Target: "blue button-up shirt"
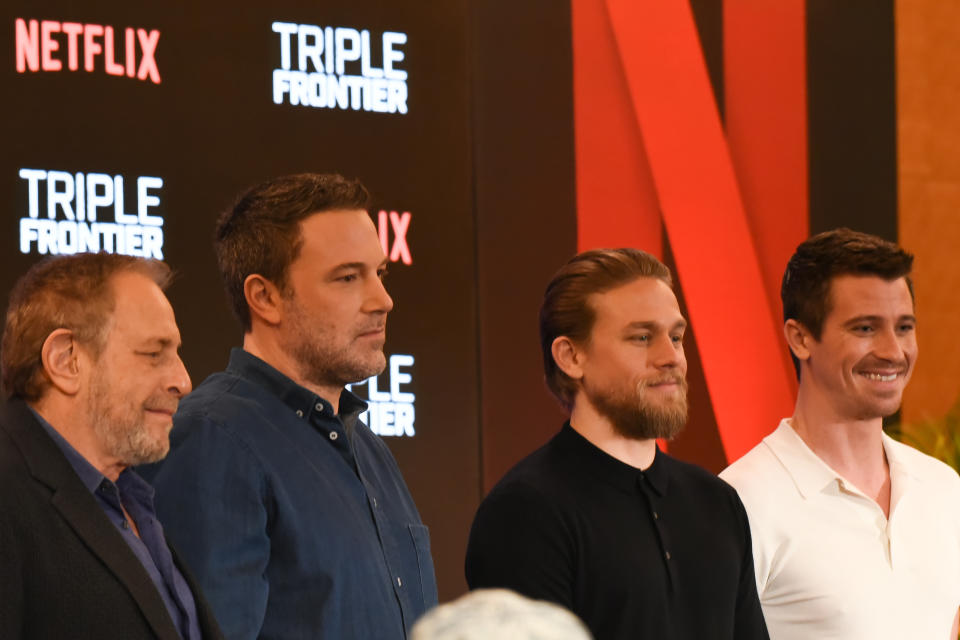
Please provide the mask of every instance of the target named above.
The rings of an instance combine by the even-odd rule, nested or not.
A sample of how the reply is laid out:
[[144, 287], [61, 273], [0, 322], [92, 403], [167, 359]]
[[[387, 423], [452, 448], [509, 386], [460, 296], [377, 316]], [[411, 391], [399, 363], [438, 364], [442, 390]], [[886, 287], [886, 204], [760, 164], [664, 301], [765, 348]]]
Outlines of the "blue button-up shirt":
[[[33, 411], [39, 422], [58, 446], [84, 485], [94, 496], [106, 515], [115, 526], [149, 575], [161, 597], [181, 637], [190, 640], [202, 639], [194, 598], [188, 584], [174, 563], [161, 526], [154, 510], [154, 489], [129, 468], [121, 472], [116, 483], [112, 482], [91, 464], [38, 413]], [[139, 538], [132, 530], [124, 512], [125, 507], [140, 534]]]
[[181, 403], [172, 437], [173, 449], [155, 477], [158, 513], [169, 535], [196, 574], [226, 636], [232, 639], [265, 638], [404, 639], [416, 618], [438, 600], [428, 535], [389, 448], [357, 418], [367, 405], [345, 389], [339, 400], [339, 414], [324, 400], [242, 349], [233, 349], [227, 371], [212, 375]]

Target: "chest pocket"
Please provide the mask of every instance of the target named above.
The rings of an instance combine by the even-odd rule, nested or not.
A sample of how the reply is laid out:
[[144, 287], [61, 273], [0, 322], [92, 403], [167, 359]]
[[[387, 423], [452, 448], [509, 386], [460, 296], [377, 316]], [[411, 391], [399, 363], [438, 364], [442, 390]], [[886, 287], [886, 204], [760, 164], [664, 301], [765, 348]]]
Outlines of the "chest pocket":
[[431, 608], [437, 601], [437, 588], [434, 569], [430, 547], [430, 540], [428, 528], [424, 525], [414, 524], [408, 524], [407, 526], [416, 554], [420, 583], [420, 591], [424, 608]]

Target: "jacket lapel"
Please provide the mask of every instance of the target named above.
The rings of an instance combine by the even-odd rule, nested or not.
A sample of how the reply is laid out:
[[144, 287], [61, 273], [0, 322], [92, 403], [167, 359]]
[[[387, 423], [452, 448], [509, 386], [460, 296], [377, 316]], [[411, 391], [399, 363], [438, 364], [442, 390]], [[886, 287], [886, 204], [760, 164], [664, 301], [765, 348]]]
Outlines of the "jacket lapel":
[[48, 436], [25, 404], [20, 401], [10, 401], [0, 412], [4, 419], [0, 420], [20, 450], [33, 477], [53, 491], [51, 502], [78, 536], [126, 588], [135, 601], [154, 633], [163, 640], [180, 640], [180, 636], [173, 623], [161, 597], [145, 569], [92, 495], [82, 483], [58, 447]]

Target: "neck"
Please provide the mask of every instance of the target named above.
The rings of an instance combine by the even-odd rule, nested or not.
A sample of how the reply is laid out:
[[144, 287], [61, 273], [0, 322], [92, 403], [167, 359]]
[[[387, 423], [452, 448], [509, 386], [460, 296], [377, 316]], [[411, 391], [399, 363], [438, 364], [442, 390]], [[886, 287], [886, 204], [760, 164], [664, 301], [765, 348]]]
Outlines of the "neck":
[[570, 417], [570, 424], [574, 429], [590, 442], [609, 455], [622, 462], [639, 469], [647, 469], [653, 462], [656, 451], [656, 441], [652, 439], [639, 440], [627, 437], [615, 429], [607, 417], [599, 413], [596, 409], [581, 393], [577, 395]]
[[821, 401], [801, 383], [792, 423], [793, 428], [812, 451], [832, 468], [860, 489], [866, 495], [874, 499], [882, 506], [889, 501], [889, 469], [882, 442], [882, 418], [854, 419], [842, 416], [827, 403]]
[[307, 379], [297, 361], [281, 346], [277, 340], [256, 331], [251, 331], [244, 334], [243, 349], [267, 363], [301, 386], [311, 391], [331, 404], [335, 413], [339, 413], [339, 398], [343, 389], [343, 385], [325, 385], [317, 384]]
[[126, 465], [114, 457], [102, 452], [92, 424], [80, 421], [85, 412], [76, 408], [81, 399], [75, 396], [67, 397], [59, 396], [55, 390], [50, 390], [46, 396], [35, 402], [28, 403], [31, 407], [52, 426], [55, 431], [62, 437], [88, 462], [109, 480], [116, 482], [121, 472], [126, 469]]

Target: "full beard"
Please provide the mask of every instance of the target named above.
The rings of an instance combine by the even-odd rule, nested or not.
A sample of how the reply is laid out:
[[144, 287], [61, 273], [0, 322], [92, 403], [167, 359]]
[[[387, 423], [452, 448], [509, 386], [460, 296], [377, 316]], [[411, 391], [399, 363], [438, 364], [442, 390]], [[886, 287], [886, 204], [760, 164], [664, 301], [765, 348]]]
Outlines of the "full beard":
[[[688, 417], [687, 382], [682, 376], [669, 375], [655, 380], [640, 380], [632, 390], [611, 393], [610, 389], [597, 390], [584, 385], [584, 393], [599, 413], [609, 419], [613, 428], [619, 435], [635, 440], [661, 439], [670, 440], [682, 431]], [[660, 403], [651, 402], [647, 396], [647, 387], [668, 381], [676, 381], [679, 385], [678, 391], [669, 398]]]

